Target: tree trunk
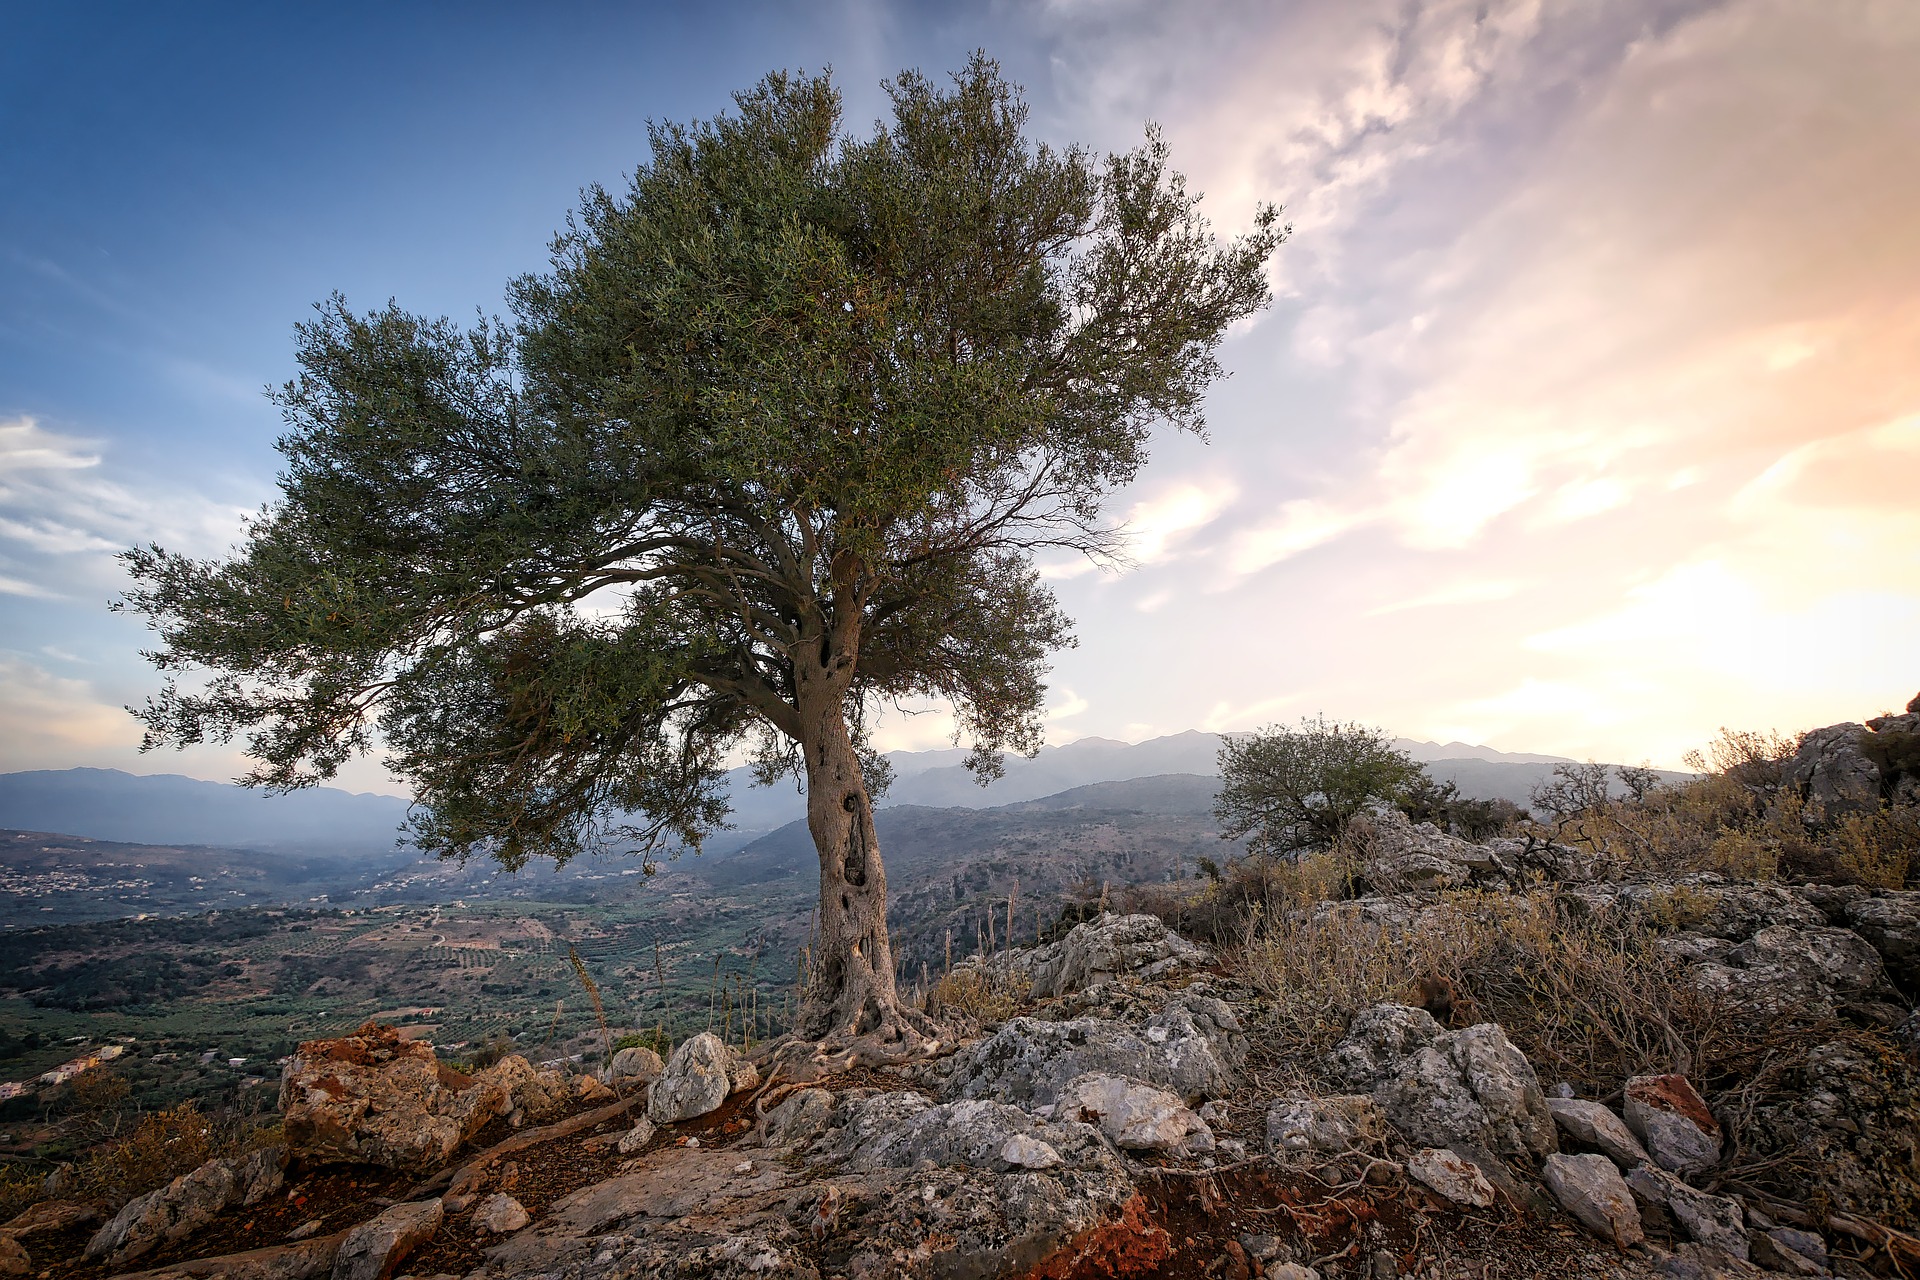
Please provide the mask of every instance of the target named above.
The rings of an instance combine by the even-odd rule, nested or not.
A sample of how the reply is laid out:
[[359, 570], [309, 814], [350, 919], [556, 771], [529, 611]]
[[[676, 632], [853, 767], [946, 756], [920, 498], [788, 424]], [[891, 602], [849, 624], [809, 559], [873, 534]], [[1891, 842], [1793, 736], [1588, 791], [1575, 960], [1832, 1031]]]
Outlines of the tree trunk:
[[823, 679], [824, 688], [802, 689], [800, 704], [807, 783], [808, 826], [820, 860], [819, 922], [809, 978], [797, 1031], [808, 1039], [841, 1039], [872, 1035], [881, 1040], [916, 1039], [915, 1019], [899, 1003], [886, 921], [886, 881], [869, 798], [859, 760], [844, 717], [843, 691]]

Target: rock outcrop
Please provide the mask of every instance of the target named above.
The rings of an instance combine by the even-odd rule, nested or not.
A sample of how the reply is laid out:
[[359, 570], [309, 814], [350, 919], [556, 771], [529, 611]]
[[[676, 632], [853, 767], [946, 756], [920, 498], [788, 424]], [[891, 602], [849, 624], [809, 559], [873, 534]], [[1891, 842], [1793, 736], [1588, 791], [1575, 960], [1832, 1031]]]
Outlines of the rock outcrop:
[[719, 1108], [733, 1092], [755, 1086], [759, 1080], [757, 1069], [710, 1032], [702, 1032], [681, 1043], [672, 1053], [660, 1078], [652, 1084], [648, 1100], [648, 1118], [661, 1125], [704, 1116]]
[[86, 1258], [120, 1268], [158, 1248], [178, 1242], [211, 1223], [230, 1206], [255, 1206], [282, 1186], [288, 1156], [286, 1147], [275, 1145], [239, 1157], [215, 1159], [126, 1204], [92, 1236], [85, 1249]]
[[1328, 1059], [1328, 1072], [1352, 1087], [1369, 1089], [1384, 1115], [1413, 1140], [1435, 1146], [1469, 1143], [1508, 1156], [1541, 1156], [1558, 1150], [1554, 1122], [1533, 1068], [1497, 1025], [1482, 1024], [1456, 1032], [1444, 1031], [1426, 1010], [1383, 1004], [1362, 1012]]
[[1189, 1105], [1224, 1096], [1234, 1087], [1248, 1047], [1236, 1015], [1218, 998], [1182, 993], [1137, 1028], [1093, 1017], [1054, 1022], [1021, 1016], [956, 1055], [944, 1095], [949, 1099], [989, 1099], [1026, 1107], [1052, 1105], [1073, 1080], [1088, 1073], [1124, 1076], [1170, 1091]]
[[[412, 1171], [430, 1170], [444, 1162], [463, 1141], [512, 1104], [500, 1086], [478, 1083], [440, 1065], [430, 1044], [403, 1039], [394, 1028], [370, 1024], [351, 1036], [302, 1043], [284, 1068], [279, 1099], [283, 1126], [292, 1154], [309, 1162], [353, 1161]], [[508, 1058], [494, 1072], [512, 1061], [526, 1068], [524, 1059]]]
[[1105, 914], [1076, 926], [1061, 941], [1036, 948], [1024, 955], [1023, 963], [1031, 975], [1033, 996], [1045, 999], [1078, 990], [1110, 977], [1124, 974], [1150, 981], [1182, 969], [1198, 968], [1212, 961], [1211, 953], [1175, 933], [1158, 917], [1142, 914], [1124, 915]]

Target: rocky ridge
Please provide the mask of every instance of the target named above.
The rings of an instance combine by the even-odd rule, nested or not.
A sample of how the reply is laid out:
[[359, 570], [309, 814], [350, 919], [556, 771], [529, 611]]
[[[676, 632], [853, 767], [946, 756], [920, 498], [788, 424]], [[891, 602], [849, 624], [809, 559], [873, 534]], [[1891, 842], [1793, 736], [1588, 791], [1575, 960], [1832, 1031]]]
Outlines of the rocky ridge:
[[[1920, 1120], [1911, 1062], [1868, 1056], [1843, 1025], [1911, 1037], [1920, 941], [1920, 893], [1745, 884], [1710, 875], [1629, 879], [1561, 847], [1536, 841], [1465, 842], [1385, 813], [1366, 835], [1368, 895], [1316, 908], [1387, 932], [1415, 930], [1514, 890], [1547, 888], [1558, 911], [1654, 913], [1668, 923], [1658, 946], [1704, 995], [1755, 1020], [1792, 1010], [1833, 1024], [1836, 1036], [1740, 1116], [1715, 1111], [1685, 1074], [1638, 1075], [1610, 1098], [1545, 1080], [1499, 1024], [1450, 1025], [1412, 1003], [1364, 1007], [1311, 1072], [1315, 1087], [1272, 1092], [1249, 1065], [1256, 996], [1153, 915], [1100, 915], [1053, 943], [974, 964], [982, 982], [1026, 985], [1032, 1005], [928, 1062], [791, 1080], [707, 1033], [687, 1039], [666, 1060], [630, 1051], [599, 1075], [543, 1070], [513, 1056], [469, 1078], [384, 1027], [300, 1047], [281, 1084], [285, 1147], [207, 1166], [133, 1202], [91, 1232], [77, 1275], [159, 1263], [146, 1277], [378, 1280], [405, 1273], [489, 1280], [682, 1277], [1083, 1276], [1374, 1277], [1471, 1274], [1742, 1276], [1900, 1273], [1920, 1265], [1913, 1225], [1920, 1179]], [[384, 1189], [360, 1208], [296, 1222], [304, 1180], [327, 1168], [376, 1171]], [[192, 1260], [195, 1236], [249, 1215], [284, 1225], [277, 1244]], [[1744, 1179], [1767, 1162], [1818, 1169], [1820, 1196], [1791, 1201], [1750, 1189]], [[0, 1272], [31, 1272], [32, 1222], [0, 1225]]]

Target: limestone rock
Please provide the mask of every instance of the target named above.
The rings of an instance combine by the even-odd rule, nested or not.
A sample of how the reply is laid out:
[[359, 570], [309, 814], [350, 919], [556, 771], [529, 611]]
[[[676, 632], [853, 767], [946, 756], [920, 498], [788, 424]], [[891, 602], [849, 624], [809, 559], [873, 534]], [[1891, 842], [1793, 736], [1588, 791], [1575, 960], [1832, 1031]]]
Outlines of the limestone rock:
[[671, 1123], [708, 1114], [721, 1106], [732, 1092], [758, 1084], [758, 1071], [712, 1033], [704, 1032], [690, 1038], [675, 1049], [658, 1080], [652, 1084], [648, 1102], [648, 1116], [657, 1123]]
[[1776, 967], [1795, 974], [1843, 996], [1855, 996], [1886, 989], [1884, 963], [1872, 945], [1855, 931], [1842, 928], [1798, 928], [1786, 925], [1773, 925], [1762, 928], [1728, 953], [1728, 961], [1746, 968]]
[[1138, 1031], [1117, 1022], [1090, 1018], [1053, 1022], [1027, 1017], [1013, 1018], [994, 1034], [958, 1052], [942, 1095], [949, 1100], [983, 1098], [1029, 1107], [1053, 1104], [1070, 1081], [1088, 1073], [1121, 1074], [1172, 1092], [1190, 1105], [1231, 1092], [1245, 1059], [1246, 1042], [1236, 1018], [1224, 1003], [1211, 997], [1186, 995], [1174, 998]]
[[158, 1248], [186, 1238], [231, 1206], [256, 1204], [282, 1185], [288, 1149], [275, 1145], [240, 1157], [215, 1159], [126, 1204], [115, 1216], [97, 1230], [84, 1249], [88, 1260], [106, 1259], [117, 1268]]
[[1797, 1229], [1776, 1227], [1766, 1231], [1748, 1230], [1749, 1259], [1768, 1270], [1790, 1275], [1811, 1277], [1828, 1274], [1829, 1259], [1825, 1241], [1816, 1233]]
[[552, 1117], [566, 1107], [573, 1093], [566, 1076], [558, 1070], [536, 1068], [521, 1055], [507, 1055], [498, 1062], [475, 1075], [471, 1092], [479, 1099], [499, 1099], [493, 1104], [496, 1112], [503, 1113], [517, 1126], [528, 1121], [538, 1122]]
[[795, 1092], [766, 1114], [763, 1132], [763, 1143], [768, 1146], [804, 1146], [810, 1143], [828, 1128], [834, 1114], [836, 1100], [832, 1092], [817, 1088], [804, 1088]]
[[288, 1144], [295, 1155], [311, 1163], [358, 1162], [421, 1172], [439, 1166], [457, 1147], [496, 1114], [503, 1096], [439, 1065], [430, 1044], [402, 1039], [393, 1028], [370, 1023], [351, 1036], [302, 1043], [284, 1069], [279, 1101]]
[[1350, 832], [1362, 851], [1362, 874], [1375, 889], [1385, 893], [1424, 892], [1462, 887], [1471, 882], [1476, 861], [1491, 869], [1491, 857], [1485, 848], [1442, 833], [1430, 823], [1413, 824], [1400, 810], [1389, 808], [1355, 820]]
[[999, 1158], [1011, 1169], [1043, 1170], [1061, 1166], [1064, 1161], [1057, 1149], [1044, 1141], [1025, 1133], [1016, 1133], [1006, 1139], [999, 1151]]
[[1424, 1148], [1414, 1153], [1406, 1163], [1406, 1173], [1425, 1185], [1450, 1203], [1467, 1208], [1487, 1208], [1495, 1203], [1495, 1189], [1477, 1165], [1453, 1152], [1442, 1148]]
[[968, 1100], [932, 1105], [913, 1094], [882, 1094], [855, 1102], [848, 1109], [846, 1131], [835, 1141], [835, 1154], [845, 1153], [853, 1170], [912, 1169], [925, 1160], [941, 1167], [963, 1167], [1005, 1173], [1018, 1169], [1053, 1168], [1055, 1161], [1031, 1143], [1011, 1142], [1020, 1136], [1044, 1145], [1062, 1165], [1076, 1169], [1115, 1169], [1115, 1160], [1095, 1127], [1072, 1120], [1042, 1122], [1015, 1106], [983, 1100]]
[[1920, 1000], [1920, 891], [1903, 891], [1855, 900], [1845, 908], [1848, 926], [1878, 952], [1889, 976], [1904, 992], [1909, 1000]]
[[1610, 1109], [1597, 1101], [1549, 1097], [1546, 1103], [1557, 1124], [1577, 1141], [1597, 1148], [1623, 1170], [1647, 1162], [1650, 1158], [1627, 1125]]
[[617, 1093], [594, 1074], [583, 1074], [573, 1077], [573, 1099], [576, 1103], [592, 1106], [617, 1099]]
[[1861, 724], [1847, 723], [1818, 728], [1803, 735], [1797, 752], [1784, 771], [1783, 784], [1798, 791], [1815, 813], [1828, 820], [1876, 811], [1880, 804], [1880, 770], [1862, 751], [1862, 741], [1867, 731]]
[[1920, 1183], [1920, 1072], [1906, 1056], [1874, 1050], [1851, 1039], [1817, 1046], [1780, 1078], [1770, 1098], [1761, 1100], [1742, 1129], [1743, 1158], [1779, 1161], [1785, 1168], [1806, 1170], [1795, 1198], [1822, 1199], [1843, 1211], [1883, 1221], [1909, 1220]]
[[1383, 1135], [1384, 1120], [1370, 1095], [1336, 1095], [1324, 1097], [1279, 1098], [1270, 1107], [1266, 1120], [1267, 1150], [1275, 1152], [1307, 1151], [1338, 1152], [1365, 1145]]
[[633, 1125], [626, 1133], [621, 1135], [616, 1145], [616, 1150], [622, 1155], [631, 1155], [643, 1150], [654, 1137], [656, 1129], [652, 1121], [644, 1114], [636, 1117]]
[[1182, 967], [1198, 967], [1211, 961], [1210, 953], [1171, 930], [1156, 916], [1141, 914], [1121, 916], [1108, 913], [1076, 926], [1061, 942], [1038, 949], [1031, 960], [1032, 994], [1043, 999], [1078, 990], [1108, 976], [1134, 973], [1150, 979]]
[[1156, 1151], [1187, 1155], [1211, 1151], [1215, 1145], [1211, 1127], [1176, 1096], [1123, 1077], [1097, 1073], [1080, 1076], [1068, 1084], [1055, 1105], [1055, 1120], [1076, 1120], [1095, 1124], [1122, 1150]]
[[610, 1081], [646, 1084], [659, 1079], [664, 1069], [661, 1058], [655, 1050], [644, 1046], [634, 1046], [616, 1051], [608, 1067], [608, 1077]]
[[1345, 1036], [1328, 1055], [1325, 1063], [1328, 1074], [1352, 1088], [1368, 1090], [1393, 1073], [1403, 1062], [1445, 1035], [1445, 1030], [1425, 1009], [1395, 1004], [1377, 1004], [1355, 1015]]
[[433, 1200], [393, 1205], [368, 1221], [354, 1228], [345, 1236], [335, 1257], [331, 1280], [387, 1280], [413, 1251], [433, 1237], [440, 1227], [444, 1214], [441, 1200]]
[[1719, 1250], [1744, 1261], [1749, 1258], [1749, 1245], [1743, 1211], [1737, 1201], [1696, 1189], [1653, 1163], [1638, 1165], [1627, 1174], [1626, 1182], [1634, 1194], [1647, 1202], [1660, 1205], [1670, 1213], [1688, 1239]]
[[498, 1235], [510, 1234], [528, 1226], [532, 1217], [519, 1201], [504, 1193], [496, 1193], [483, 1200], [473, 1213], [473, 1221], [476, 1228], [485, 1232]]
[[1829, 924], [1825, 913], [1799, 893], [1779, 885], [1732, 883], [1713, 873], [1697, 873], [1669, 883], [1623, 885], [1615, 891], [1620, 900], [1650, 911], [1670, 926], [1676, 926], [1697, 934], [1741, 943], [1769, 925], [1789, 925], [1799, 928], [1819, 928]]
[[1553, 1154], [1544, 1160], [1540, 1175], [1557, 1202], [1597, 1236], [1624, 1248], [1645, 1239], [1639, 1211], [1627, 1184], [1614, 1164], [1605, 1156], [1593, 1154]]
[[1722, 1130], [1703, 1101], [1684, 1076], [1671, 1074], [1630, 1078], [1625, 1087], [1623, 1110], [1627, 1126], [1641, 1141], [1656, 1165], [1682, 1175], [1704, 1169], [1719, 1161], [1722, 1148]]
[[1497, 1024], [1482, 1024], [1456, 1032], [1444, 1032], [1424, 1010], [1384, 1004], [1362, 1012], [1329, 1058], [1329, 1069], [1353, 1084], [1368, 1087], [1386, 1117], [1415, 1141], [1431, 1146], [1475, 1144], [1503, 1156], [1542, 1155], [1558, 1150], [1554, 1122], [1534, 1070]]

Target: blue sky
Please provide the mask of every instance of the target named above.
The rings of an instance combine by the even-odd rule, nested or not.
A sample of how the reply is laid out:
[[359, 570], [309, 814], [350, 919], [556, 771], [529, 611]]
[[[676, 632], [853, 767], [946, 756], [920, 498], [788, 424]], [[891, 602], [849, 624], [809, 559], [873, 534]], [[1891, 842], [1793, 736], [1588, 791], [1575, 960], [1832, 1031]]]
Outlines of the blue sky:
[[[942, 72], [983, 46], [1029, 91], [1039, 136], [1119, 148], [1157, 119], [1224, 230], [1243, 225], [1258, 199], [1285, 201], [1297, 232], [1275, 268], [1276, 307], [1230, 342], [1209, 445], [1171, 440], [1114, 512], [1132, 521], [1140, 567], [1123, 576], [1048, 566], [1082, 636], [1053, 679], [1054, 739], [1236, 728], [1323, 710], [1414, 736], [1667, 764], [1722, 724], [1789, 729], [1886, 710], [1920, 683], [1920, 237], [1920, 10], [1903, 3], [1346, 3], [1163, 5], [1058, 1], [1034, 5], [8, 6], [0, 16], [0, 770], [90, 764], [230, 777], [230, 752], [139, 758], [124, 705], [152, 689], [137, 622], [105, 613], [119, 582], [111, 551], [140, 540], [211, 554], [272, 491], [278, 419], [259, 391], [291, 373], [291, 327], [326, 293], [456, 317], [499, 308], [504, 281], [543, 264], [545, 245], [587, 182], [617, 183], [643, 156], [645, 120], [710, 116], [768, 69], [834, 67], [856, 128], [881, 111], [880, 79], [906, 66]], [[936, 746], [946, 721], [937, 708], [887, 722], [894, 746]], [[373, 764], [345, 781], [383, 785]]]

